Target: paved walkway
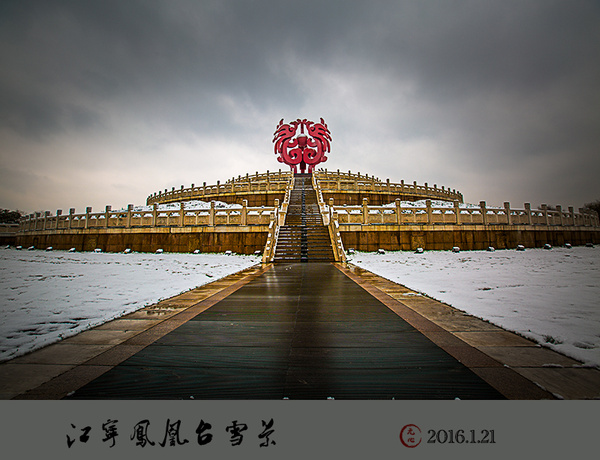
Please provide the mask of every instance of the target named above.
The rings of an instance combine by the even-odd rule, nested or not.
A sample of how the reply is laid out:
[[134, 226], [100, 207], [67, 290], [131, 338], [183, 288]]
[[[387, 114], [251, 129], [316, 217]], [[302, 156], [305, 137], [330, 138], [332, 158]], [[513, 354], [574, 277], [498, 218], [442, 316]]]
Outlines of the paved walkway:
[[555, 395], [576, 399], [600, 397], [600, 370], [579, 368], [577, 362], [356, 267], [346, 268], [338, 264], [296, 264], [256, 267], [157, 304], [12, 361], [0, 365], [0, 396], [5, 399], [312, 399], [553, 399]]

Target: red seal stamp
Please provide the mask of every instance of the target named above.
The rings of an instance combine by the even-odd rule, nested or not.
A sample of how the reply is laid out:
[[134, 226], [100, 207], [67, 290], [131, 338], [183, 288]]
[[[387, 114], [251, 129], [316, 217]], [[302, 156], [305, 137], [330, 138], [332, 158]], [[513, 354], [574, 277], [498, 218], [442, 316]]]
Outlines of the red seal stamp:
[[403, 427], [400, 433], [400, 440], [405, 447], [412, 448], [417, 447], [421, 442], [421, 431], [419, 427], [413, 424], [410, 424]]

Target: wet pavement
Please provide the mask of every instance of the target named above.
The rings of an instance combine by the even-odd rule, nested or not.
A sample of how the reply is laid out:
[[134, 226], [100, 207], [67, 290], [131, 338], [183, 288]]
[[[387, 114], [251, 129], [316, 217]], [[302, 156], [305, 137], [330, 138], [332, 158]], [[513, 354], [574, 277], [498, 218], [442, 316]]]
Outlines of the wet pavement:
[[504, 397], [463, 364], [439, 347], [333, 265], [324, 263], [276, 265], [217, 303], [165, 335], [69, 396], [73, 399], [327, 399], [498, 399]]

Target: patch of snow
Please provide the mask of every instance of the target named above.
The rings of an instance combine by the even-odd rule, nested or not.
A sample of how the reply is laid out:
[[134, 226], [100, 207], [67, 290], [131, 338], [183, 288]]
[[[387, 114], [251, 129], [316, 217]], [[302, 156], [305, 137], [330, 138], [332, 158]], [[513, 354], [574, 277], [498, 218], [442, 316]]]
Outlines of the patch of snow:
[[194, 254], [159, 253], [155, 254], [86, 252], [76, 253], [65, 251], [23, 251], [0, 249], [0, 362], [13, 358], [157, 302], [249, 267], [260, 262], [260, 258], [254, 255]]
[[458, 254], [447, 251], [429, 251], [419, 254], [407, 251], [391, 252], [384, 254], [357, 252], [349, 257], [349, 262], [478, 317], [533, 340], [542, 345], [596, 367], [600, 367], [600, 309], [597, 302], [600, 297], [600, 250], [587, 247], [559, 248], [555, 247], [551, 250], [531, 249], [524, 251], [507, 250], [485, 251], [462, 251]]

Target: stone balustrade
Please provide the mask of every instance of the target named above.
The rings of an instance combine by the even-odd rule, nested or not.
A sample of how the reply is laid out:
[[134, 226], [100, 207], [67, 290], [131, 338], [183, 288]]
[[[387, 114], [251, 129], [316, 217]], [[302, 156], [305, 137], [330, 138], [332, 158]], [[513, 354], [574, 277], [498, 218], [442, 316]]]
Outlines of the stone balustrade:
[[340, 228], [338, 220], [338, 213], [333, 208], [333, 206], [327, 206], [323, 198], [322, 192], [318, 182], [317, 176], [314, 173], [312, 177], [313, 187], [316, 192], [317, 198], [317, 202], [319, 206], [324, 225], [328, 228], [331, 243], [335, 262], [346, 262], [347, 259], [340, 232]]
[[430, 200], [426, 200], [425, 206], [403, 205], [399, 199], [390, 205], [382, 206], [373, 206], [368, 204], [368, 200], [364, 198], [362, 206], [334, 206], [332, 198], [328, 204], [337, 213], [339, 225], [433, 225], [437, 224], [452, 225], [514, 225], [576, 227], [600, 227], [599, 217], [597, 213], [580, 208], [578, 213], [571, 206], [566, 212], [561, 206], [551, 209], [546, 205], [542, 205], [540, 209], [531, 209], [530, 203], [525, 203], [524, 209], [515, 209], [510, 207], [510, 203], [506, 202], [503, 207], [488, 207], [485, 201], [480, 202], [479, 207], [465, 206], [455, 200], [452, 207], [433, 206]]
[[[512, 208], [509, 202], [500, 207], [487, 206], [483, 201], [476, 205], [462, 204], [462, 194], [445, 188], [383, 182], [367, 175], [322, 171], [314, 172], [312, 179], [324, 224], [328, 227], [336, 261], [345, 261], [344, 246], [365, 250], [375, 250], [379, 248], [402, 249], [427, 246], [432, 249], [444, 249], [451, 243], [462, 248], [479, 249], [489, 246], [508, 247], [513, 243], [534, 246], [540, 242], [558, 244], [567, 239], [576, 244], [597, 243], [600, 233], [600, 221], [596, 212], [584, 209], [541, 206], [533, 210], [528, 202], [521, 208]], [[176, 251], [187, 251], [199, 248], [210, 253], [232, 248], [241, 253], [263, 252], [263, 260], [271, 260], [277, 243], [279, 227], [284, 224], [294, 179], [291, 172], [280, 172], [234, 177], [223, 185], [196, 187], [152, 195], [152, 205], [115, 210], [108, 206], [101, 212], [93, 212], [90, 206], [82, 213], [57, 211], [54, 215], [48, 211], [32, 214], [21, 219], [16, 234], [14, 226], [7, 228], [7, 235], [0, 234], [5, 244], [64, 247], [76, 247], [87, 251], [101, 246], [106, 250], [119, 251], [127, 247], [140, 251], [153, 251], [158, 247]], [[195, 199], [211, 203], [207, 207], [186, 203]], [[237, 203], [223, 207], [215, 201]], [[429, 198], [423, 200], [413, 199], [424, 195]]]
[[140, 228], [173, 227], [224, 226], [264, 226], [269, 225], [271, 218], [278, 210], [278, 201], [271, 207], [248, 207], [245, 199], [243, 204], [236, 207], [218, 208], [213, 200], [208, 209], [184, 209], [184, 203], [179, 203], [179, 208], [159, 209], [159, 204], [155, 204], [148, 210], [135, 210], [132, 204], [125, 210], [112, 211], [111, 206], [106, 206], [105, 212], [93, 212], [89, 206], [84, 214], [76, 214], [73, 207], [67, 215], [58, 210], [55, 216], [48, 212], [31, 214], [20, 221], [19, 232], [43, 231], [48, 230], [94, 229], [105, 228]]
[[13, 223], [0, 223], [0, 234], [12, 234], [16, 233], [19, 229], [19, 224]]
[[293, 175], [291, 172], [283, 172], [280, 170], [277, 172], [269, 172], [252, 175], [248, 174], [231, 179], [222, 184], [218, 180], [216, 185], [207, 185], [205, 181], [202, 186], [191, 185], [191, 187], [186, 188], [182, 185], [178, 190], [174, 186], [170, 191], [166, 189], [162, 192], [156, 192], [147, 198], [147, 204], [180, 202], [182, 201], [199, 200], [203, 201], [218, 200], [223, 197], [229, 195], [259, 194], [270, 193], [284, 193]]
[[294, 178], [292, 174], [291, 180], [288, 183], [284, 199], [280, 207], [277, 199], [275, 202], [275, 211], [269, 225], [267, 240], [262, 257], [262, 263], [267, 263], [272, 261], [275, 255], [276, 248], [279, 235], [279, 229], [283, 224], [284, 226], [292, 191], [294, 187]]
[[327, 194], [339, 192], [352, 192], [393, 195], [411, 197], [412, 200], [425, 199], [431, 199], [447, 201], [456, 201], [463, 202], [463, 195], [459, 192], [453, 189], [448, 189], [443, 186], [439, 189], [436, 183], [431, 187], [426, 183], [423, 185], [418, 185], [416, 181], [411, 184], [405, 183], [403, 179], [400, 183], [393, 183], [388, 179], [384, 182], [372, 176], [349, 172], [347, 173], [338, 171], [334, 172], [323, 170], [313, 172], [323, 193]]

